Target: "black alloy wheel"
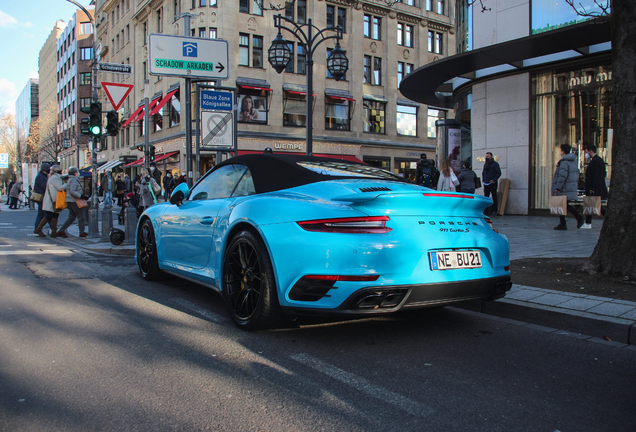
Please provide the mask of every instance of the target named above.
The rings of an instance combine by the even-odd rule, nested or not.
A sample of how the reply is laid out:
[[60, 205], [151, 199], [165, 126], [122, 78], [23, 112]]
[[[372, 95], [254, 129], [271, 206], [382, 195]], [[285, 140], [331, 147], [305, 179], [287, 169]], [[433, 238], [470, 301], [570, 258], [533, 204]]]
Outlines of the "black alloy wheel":
[[137, 260], [140, 271], [143, 277], [148, 280], [155, 280], [159, 277], [160, 273], [157, 256], [156, 242], [153, 227], [149, 219], [145, 219], [139, 228], [137, 240]]
[[223, 266], [223, 295], [231, 317], [238, 326], [246, 330], [263, 330], [278, 325], [283, 317], [278, 301], [275, 282], [270, 258], [262, 241], [250, 231], [243, 231], [233, 238], [229, 244], [225, 254]]

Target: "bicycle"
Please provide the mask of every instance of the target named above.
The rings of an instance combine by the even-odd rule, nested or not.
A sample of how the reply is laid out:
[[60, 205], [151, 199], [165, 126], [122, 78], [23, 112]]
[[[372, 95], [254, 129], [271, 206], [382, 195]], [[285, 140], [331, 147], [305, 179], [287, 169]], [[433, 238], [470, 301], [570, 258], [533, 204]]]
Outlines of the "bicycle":
[[23, 191], [21, 192], [20, 193], [18, 199], [18, 203], [17, 205], [18, 209], [23, 209], [28, 202], [28, 198], [25, 192]]

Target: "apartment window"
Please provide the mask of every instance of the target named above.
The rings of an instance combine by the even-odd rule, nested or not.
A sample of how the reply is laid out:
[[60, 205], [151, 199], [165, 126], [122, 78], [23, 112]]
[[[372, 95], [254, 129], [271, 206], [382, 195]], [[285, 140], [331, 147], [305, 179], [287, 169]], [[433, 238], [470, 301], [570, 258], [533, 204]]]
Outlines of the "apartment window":
[[307, 108], [306, 94], [300, 94], [300, 92], [295, 92], [285, 91], [283, 101], [283, 126], [292, 127], [305, 127], [306, 123], [306, 106]]
[[199, 28], [199, 33], [198, 37], [203, 38], [207, 37], [206, 36], [206, 28]]
[[292, 21], [294, 21], [300, 24], [305, 24], [307, 17], [306, 18], [307, 10], [307, 4], [306, 0], [297, 0], [290, 2], [286, 2], [285, 9], [285, 17]]
[[378, 101], [364, 99], [363, 104], [363, 131], [368, 133], [385, 134], [386, 103]]
[[397, 2], [411, 6], [414, 6], [415, 4], [415, 0], [397, 0]]
[[153, 124], [154, 132], [158, 132], [162, 130], [163, 130], [163, 115], [162, 110], [158, 110], [157, 114], [153, 115], [153, 120], [152, 118]]
[[209, 38], [212, 39], [217, 39], [217, 28], [210, 27], [209, 30]]
[[93, 52], [92, 47], [85, 47], [80, 49], [80, 60], [91, 60], [93, 57]]
[[381, 66], [382, 60], [381, 58], [364, 55], [364, 83], [375, 85], [381, 85]]
[[92, 99], [90, 98], [80, 98], [80, 107], [88, 107], [91, 105]]
[[256, 15], [264, 15], [261, 6], [261, 0], [239, 0], [239, 12], [246, 13], [250, 13]]
[[249, 34], [239, 33], [239, 65], [245, 66], [249, 66]]
[[298, 43], [297, 46], [297, 63], [296, 61], [297, 66], [296, 73], [301, 74], [306, 74], [306, 48], [304, 44]]
[[399, 88], [400, 85], [402, 80], [404, 79], [405, 73], [404, 74], [405, 68], [405, 64], [402, 62], [398, 62], [397, 69], [397, 87]]
[[397, 104], [397, 116], [396, 120], [397, 126], [397, 134], [405, 136], [417, 136], [417, 107], [405, 105]]
[[369, 15], [364, 15], [364, 24], [363, 29], [365, 37], [377, 40], [381, 40], [381, 35], [380, 31], [381, 25], [381, 18]]
[[130, 41], [130, 27], [128, 24], [126, 27], [126, 42], [129, 43]]
[[331, 130], [350, 131], [350, 122], [351, 102], [343, 98], [335, 98], [327, 96], [325, 99], [325, 130]]
[[116, 10], [116, 20], [119, 20], [120, 14], [120, 9], [119, 5], [117, 5]]
[[147, 21], [145, 21], [142, 26], [143, 30], [143, 41], [144, 47], [148, 42], [148, 34]]
[[169, 111], [170, 127], [176, 126], [180, 124], [180, 112], [181, 108], [180, 101], [180, 89], [171, 97], [168, 107]]
[[442, 54], [443, 37], [442, 33], [432, 31], [428, 31], [428, 51], [433, 53]]
[[402, 23], [397, 23], [397, 37], [398, 45], [409, 47], [413, 47], [413, 34], [414, 26]]
[[[329, 58], [333, 50], [333, 48], [327, 48], [327, 58]], [[326, 74], [327, 78], [333, 78], [333, 77], [329, 71], [330, 70], [326, 69]], [[346, 73], [342, 78], [342, 80], [347, 80], [346, 75]], [[346, 55], [346, 51], [344, 51], [345, 56]]]
[[287, 64], [286, 69], [285, 67], [285, 72], [290, 73], [294, 73], [294, 68], [295, 64], [294, 57], [294, 43], [289, 41], [287, 41], [288, 48], [290, 49], [291, 55], [290, 60]]
[[364, 66], [363, 77], [364, 81], [362, 81], [366, 84], [371, 84], [372, 82], [372, 56], [369, 56], [365, 55], [364, 58]]
[[207, 3], [206, 5], [206, 0], [199, 0], [199, 7], [206, 7]]
[[181, 13], [181, 9], [180, 4], [181, 6], [181, 0], [174, 0], [173, 9], [174, 13], [173, 22], [176, 22], [178, 18], [177, 15]]
[[118, 34], [116, 37], [115, 48], [116, 53], [118, 51], [119, 51], [120, 38]]
[[374, 63], [373, 72], [373, 85], [381, 85], [381, 62], [382, 62], [381, 58], [375, 57], [374, 56], [374, 60], [373, 65]]
[[114, 27], [115, 21], [115, 11], [113, 10], [111, 14], [111, 27]]
[[435, 12], [439, 14], [444, 14], [444, 10], [445, 4], [444, 0], [426, 0], [426, 10]]
[[93, 32], [93, 28], [91, 23], [90, 22], [80, 23], [80, 33], [81, 35], [85, 35], [92, 34]]
[[87, 73], [81, 73], [80, 76], [80, 85], [90, 85], [91, 83], [91, 73], [89, 72]]
[[436, 129], [435, 122], [438, 120], [442, 120], [446, 118], [446, 111], [439, 110], [428, 108], [427, 115], [427, 138], [436, 138]]
[[158, 9], [156, 14], [157, 20], [157, 32], [162, 34], [163, 30], [162, 11], [162, 8]]
[[346, 31], [346, 9], [344, 8], [336, 7], [331, 5], [327, 5], [327, 27], [340, 27], [344, 33]]
[[254, 68], [263, 68], [263, 36], [252, 36], [252, 43], [253, 65]]

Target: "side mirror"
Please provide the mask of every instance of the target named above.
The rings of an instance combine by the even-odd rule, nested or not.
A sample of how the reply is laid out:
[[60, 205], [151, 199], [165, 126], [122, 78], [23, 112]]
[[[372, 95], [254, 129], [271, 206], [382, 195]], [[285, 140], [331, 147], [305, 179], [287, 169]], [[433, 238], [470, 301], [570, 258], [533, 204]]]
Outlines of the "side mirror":
[[187, 196], [189, 192], [189, 187], [185, 182], [178, 185], [173, 191], [170, 199], [170, 203], [174, 205], [180, 205]]

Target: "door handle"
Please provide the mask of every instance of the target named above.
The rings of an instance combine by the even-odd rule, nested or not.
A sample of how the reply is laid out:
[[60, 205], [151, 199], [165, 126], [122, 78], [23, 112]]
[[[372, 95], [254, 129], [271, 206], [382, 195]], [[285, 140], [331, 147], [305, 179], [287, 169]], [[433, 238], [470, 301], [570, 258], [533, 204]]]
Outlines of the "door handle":
[[207, 217], [202, 217], [199, 222], [199, 224], [204, 225], [211, 225], [214, 223], [215, 219], [215, 217], [209, 216], [205, 216]]

